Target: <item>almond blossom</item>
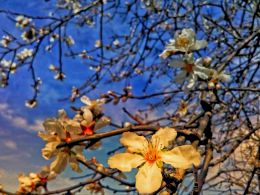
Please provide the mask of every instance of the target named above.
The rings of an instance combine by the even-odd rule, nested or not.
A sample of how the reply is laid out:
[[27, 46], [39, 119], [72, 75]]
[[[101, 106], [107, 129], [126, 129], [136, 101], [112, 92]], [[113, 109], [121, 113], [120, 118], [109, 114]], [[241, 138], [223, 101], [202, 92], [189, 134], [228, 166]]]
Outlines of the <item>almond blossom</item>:
[[136, 187], [139, 193], [151, 193], [159, 189], [161, 185], [162, 181], [162, 169], [163, 163], [169, 164], [175, 168], [186, 169], [192, 167], [192, 165], [199, 166], [200, 162], [200, 154], [194, 147], [190, 145], [186, 145], [175, 147], [171, 150], [167, 150], [171, 143], [177, 136], [177, 132], [172, 128], [167, 127], [165, 128], [161, 128], [152, 136], [151, 140], [147, 140], [144, 136], [140, 136], [135, 133], [131, 132], [127, 132], [123, 133], [120, 140], [121, 144], [128, 149], [123, 153], [116, 154], [108, 159], [108, 163], [111, 168], [116, 168], [123, 172], [128, 172], [132, 170], [132, 168], [139, 168], [138, 172], [136, 175]]
[[80, 124], [78, 122], [68, 118], [64, 110], [60, 110], [58, 119], [53, 118], [47, 119], [44, 123], [45, 132], [39, 132], [39, 136], [48, 143], [45, 146], [42, 150], [42, 156], [48, 160], [56, 156], [56, 159], [52, 162], [50, 166], [50, 170], [60, 174], [66, 167], [67, 163], [69, 163], [73, 171], [77, 172], [81, 172], [79, 165], [78, 160], [86, 160], [83, 154], [84, 146], [79, 145], [71, 147], [65, 147], [57, 148], [58, 145], [64, 142], [70, 142], [74, 137], [77, 138], [77, 135], [81, 130]]
[[22, 61], [26, 60], [27, 58], [32, 57], [33, 53], [33, 49], [28, 49], [26, 48], [24, 49], [19, 53], [16, 55], [17, 60]]
[[21, 174], [18, 176], [19, 186], [17, 192], [18, 193], [20, 194], [21, 193], [23, 194], [32, 192], [41, 193], [42, 187], [46, 188], [46, 183], [51, 180], [55, 179], [56, 175], [54, 172], [50, 172], [50, 170], [48, 166], [45, 166], [41, 169], [43, 170], [39, 173], [31, 173], [27, 176], [23, 174]]
[[31, 27], [30, 29], [22, 33], [21, 37], [24, 41], [29, 42], [31, 42], [35, 40], [36, 38], [36, 32], [35, 28]]
[[181, 52], [188, 53], [188, 52], [198, 50], [203, 48], [207, 46], [207, 41], [205, 40], [196, 40], [195, 34], [193, 30], [194, 29], [189, 28], [188, 29], [184, 29], [180, 32], [182, 33], [176, 32], [174, 38], [175, 39], [171, 39], [169, 44], [166, 45], [166, 48], [160, 56], [161, 58], [165, 59], [171, 55], [177, 52]]
[[231, 77], [230, 75], [224, 72], [219, 72], [215, 70], [212, 69], [210, 72], [211, 77], [210, 78], [209, 83], [208, 81], [208, 86], [211, 90], [211, 88], [215, 88], [219, 83], [220, 81], [223, 82], [230, 82], [232, 78]]
[[4, 47], [8, 47], [9, 44], [12, 40], [10, 36], [6, 35], [4, 35], [0, 41], [0, 44]]
[[16, 17], [16, 26], [20, 28], [24, 28], [28, 26], [32, 20], [31, 19], [26, 17], [22, 15], [20, 15]]
[[187, 90], [193, 88], [198, 78], [200, 78], [204, 80], [208, 79], [209, 75], [211, 70], [210, 69], [203, 66], [203, 58], [200, 58], [195, 61], [194, 60], [193, 54], [187, 54], [189, 55], [185, 55], [183, 59], [174, 59], [170, 62], [169, 66], [177, 68], [181, 68], [181, 72], [175, 77], [175, 80], [176, 82], [181, 84], [182, 83], [186, 80], [188, 80]]
[[105, 102], [105, 99], [101, 99], [91, 100], [86, 96], [82, 96], [80, 100], [81, 100], [82, 103], [86, 104], [86, 106], [81, 108], [84, 110], [84, 109], [88, 109], [90, 110], [96, 115], [100, 114], [102, 111], [102, 106]]

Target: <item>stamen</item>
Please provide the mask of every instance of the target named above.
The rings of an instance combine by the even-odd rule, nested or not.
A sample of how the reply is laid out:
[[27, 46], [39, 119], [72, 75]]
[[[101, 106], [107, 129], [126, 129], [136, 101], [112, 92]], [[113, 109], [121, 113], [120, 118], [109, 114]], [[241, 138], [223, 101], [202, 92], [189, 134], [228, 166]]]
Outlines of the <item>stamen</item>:
[[66, 141], [64, 142], [70, 142], [72, 139], [70, 133], [66, 131], [66, 136], [64, 140]]
[[178, 37], [176, 41], [176, 46], [180, 47], [184, 47], [188, 46], [189, 42], [189, 39], [185, 37]]
[[89, 126], [85, 126], [81, 125], [82, 133], [84, 135], [93, 135], [94, 133], [94, 131], [95, 123], [91, 123]]
[[158, 143], [156, 143], [157, 139], [155, 142], [155, 144], [154, 146], [152, 142], [148, 142], [148, 147], [147, 147], [145, 152], [144, 150], [144, 158], [148, 163], [152, 164], [156, 162], [156, 161], [160, 159], [159, 152]]
[[185, 64], [184, 70], [185, 68], [186, 72], [191, 73], [193, 70], [193, 64], [187, 64], [189, 63]]

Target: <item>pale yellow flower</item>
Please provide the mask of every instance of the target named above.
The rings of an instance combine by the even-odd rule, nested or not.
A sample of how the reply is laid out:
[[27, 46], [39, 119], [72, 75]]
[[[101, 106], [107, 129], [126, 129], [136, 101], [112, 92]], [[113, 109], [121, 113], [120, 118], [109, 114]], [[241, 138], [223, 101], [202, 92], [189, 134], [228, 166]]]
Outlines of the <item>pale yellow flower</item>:
[[208, 83], [208, 87], [211, 89], [216, 87], [219, 83], [220, 82], [230, 82], [232, 78], [229, 74], [227, 74], [224, 72], [219, 72], [215, 70], [211, 69], [210, 74], [210, 79]]
[[177, 112], [181, 117], [186, 115], [188, 111], [188, 103], [186, 101], [182, 100], [181, 101], [179, 105], [179, 107], [177, 111]]
[[20, 15], [16, 17], [16, 26], [21, 28], [25, 28], [26, 27], [30, 24], [31, 20], [30, 18], [27, 18], [22, 15]]
[[34, 41], [36, 38], [36, 31], [33, 27], [28, 30], [22, 33], [21, 37], [24, 41], [29, 42]]
[[0, 43], [3, 47], [8, 47], [9, 44], [12, 40], [10, 36], [6, 35], [4, 35], [1, 40]]
[[175, 39], [171, 39], [169, 44], [167, 44], [166, 48], [160, 56], [161, 58], [165, 59], [171, 55], [177, 52], [188, 52], [201, 49], [207, 46], [207, 41], [203, 40], [196, 40], [195, 34], [193, 30], [194, 29], [188, 28], [190, 29], [184, 29], [180, 32], [182, 33], [176, 32], [174, 38]]
[[23, 174], [22, 174], [18, 176], [19, 186], [17, 192], [20, 193], [26, 193], [35, 192], [40, 193], [42, 189], [38, 188], [37, 183], [41, 182], [40, 181], [40, 178], [38, 177], [36, 173], [30, 173], [29, 176], [27, 176]]
[[67, 163], [69, 163], [73, 171], [81, 172], [78, 161], [79, 160], [85, 161], [85, 158], [83, 154], [84, 146], [78, 146], [57, 148], [58, 144], [65, 142], [69, 142], [78, 137], [78, 135], [81, 131], [80, 124], [76, 121], [68, 118], [64, 110], [60, 110], [58, 119], [53, 118], [47, 119], [44, 123], [45, 132], [39, 132], [39, 136], [48, 143], [45, 146], [42, 150], [42, 156], [48, 160], [56, 156], [56, 159], [52, 162], [50, 166], [50, 170], [56, 173], [61, 173], [66, 167]]
[[0, 65], [5, 69], [8, 71], [10, 71], [12, 74], [16, 72], [17, 66], [18, 65], [14, 62], [7, 60], [4, 59], [0, 61]]
[[31, 99], [25, 102], [25, 106], [29, 108], [35, 108], [37, 105], [37, 100], [33, 99]]
[[58, 72], [57, 73], [54, 77], [55, 80], [61, 80], [61, 81], [65, 79], [66, 77], [66, 75], [64, 73]]
[[90, 100], [87, 96], [82, 96], [80, 100], [81, 100], [82, 103], [86, 104], [86, 106], [82, 107], [83, 112], [85, 110], [83, 109], [88, 109], [92, 111], [95, 115], [97, 115], [101, 113], [103, 108], [102, 107], [105, 102], [105, 100], [103, 99]]
[[97, 48], [101, 47], [101, 41], [100, 40], [96, 40], [95, 45], [96, 49]]
[[34, 192], [41, 193], [41, 191], [42, 187], [46, 185], [47, 182], [55, 178], [56, 176], [57, 175], [53, 172], [50, 172], [50, 168], [47, 166], [43, 166], [41, 172], [39, 173], [31, 173], [27, 176], [23, 174], [21, 174], [18, 176], [19, 186], [17, 192], [20, 193], [27, 193]]
[[73, 38], [71, 37], [73, 36], [68, 36], [64, 38], [64, 39], [68, 46], [69, 44], [70, 46], [75, 44], [75, 42]]
[[27, 58], [32, 57], [33, 53], [33, 49], [28, 49], [26, 48], [24, 49], [19, 53], [16, 55], [17, 60], [22, 61], [26, 60]]
[[169, 164], [176, 168], [186, 169], [191, 167], [192, 165], [199, 166], [200, 162], [200, 154], [193, 146], [189, 145], [185, 145], [176, 147], [171, 150], [166, 150], [169, 145], [177, 136], [177, 132], [173, 128], [166, 127], [158, 130], [152, 137], [149, 141], [143, 136], [139, 136], [135, 133], [129, 132], [123, 133], [123, 134], [120, 140], [121, 144], [127, 148], [126, 152], [122, 153], [116, 154], [108, 159], [108, 163], [111, 168], [116, 168], [123, 172], [128, 172], [135, 168], [140, 167], [136, 176], [136, 187], [139, 193], [151, 193], [159, 189], [161, 185], [162, 181], [162, 167], [163, 163]]

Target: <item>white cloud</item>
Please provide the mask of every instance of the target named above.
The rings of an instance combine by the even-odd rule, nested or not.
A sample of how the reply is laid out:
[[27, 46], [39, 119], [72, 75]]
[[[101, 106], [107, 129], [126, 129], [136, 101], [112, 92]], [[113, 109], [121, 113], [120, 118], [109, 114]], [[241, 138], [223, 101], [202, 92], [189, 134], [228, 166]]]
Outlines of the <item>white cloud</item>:
[[19, 116], [15, 113], [13, 109], [8, 106], [8, 104], [4, 103], [0, 103], [0, 116], [6, 120], [8, 120], [10, 123], [11, 124], [16, 127], [22, 128], [28, 131], [36, 131], [43, 130], [43, 125], [42, 127], [43, 120], [39, 119], [36, 119], [32, 124], [28, 122], [26, 118]]
[[21, 153], [16, 154], [18, 153], [13, 154], [1, 155], [0, 157], [0, 161], [17, 161], [17, 159], [19, 159], [21, 157], [25, 157], [30, 158], [31, 156], [32, 155], [26, 152], [19, 152]]
[[17, 146], [15, 142], [11, 140], [4, 140], [3, 143], [7, 148], [15, 150], [17, 149]]

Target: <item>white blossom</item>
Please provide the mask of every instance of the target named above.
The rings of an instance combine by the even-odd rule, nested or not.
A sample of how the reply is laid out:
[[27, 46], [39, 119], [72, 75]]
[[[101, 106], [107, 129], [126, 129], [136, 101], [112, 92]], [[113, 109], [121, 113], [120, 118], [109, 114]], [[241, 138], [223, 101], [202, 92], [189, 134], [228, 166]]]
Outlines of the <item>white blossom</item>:
[[209, 75], [209, 74], [211, 70], [203, 66], [203, 58], [200, 58], [195, 61], [194, 62], [194, 58], [192, 54], [186, 54], [183, 59], [174, 59], [170, 62], [169, 66], [176, 68], [181, 68], [181, 70], [175, 78], [175, 80], [176, 82], [181, 84], [182, 83], [186, 80], [188, 80], [187, 90], [188, 89], [190, 89], [194, 87], [196, 82], [198, 78], [200, 78], [204, 80], [208, 79]]
[[20, 15], [16, 17], [16, 26], [20, 28], [24, 28], [28, 26], [30, 24], [31, 20], [32, 19], [22, 16], [24, 15]]
[[196, 40], [195, 34], [193, 30], [189, 28], [190, 29], [184, 29], [180, 32], [182, 33], [176, 32], [174, 38], [175, 39], [171, 39], [169, 44], [166, 45], [166, 48], [160, 56], [161, 58], [165, 59], [171, 55], [177, 52], [182, 52], [186, 53], [197, 50], [201, 49], [207, 46], [207, 41], [203, 40]]

